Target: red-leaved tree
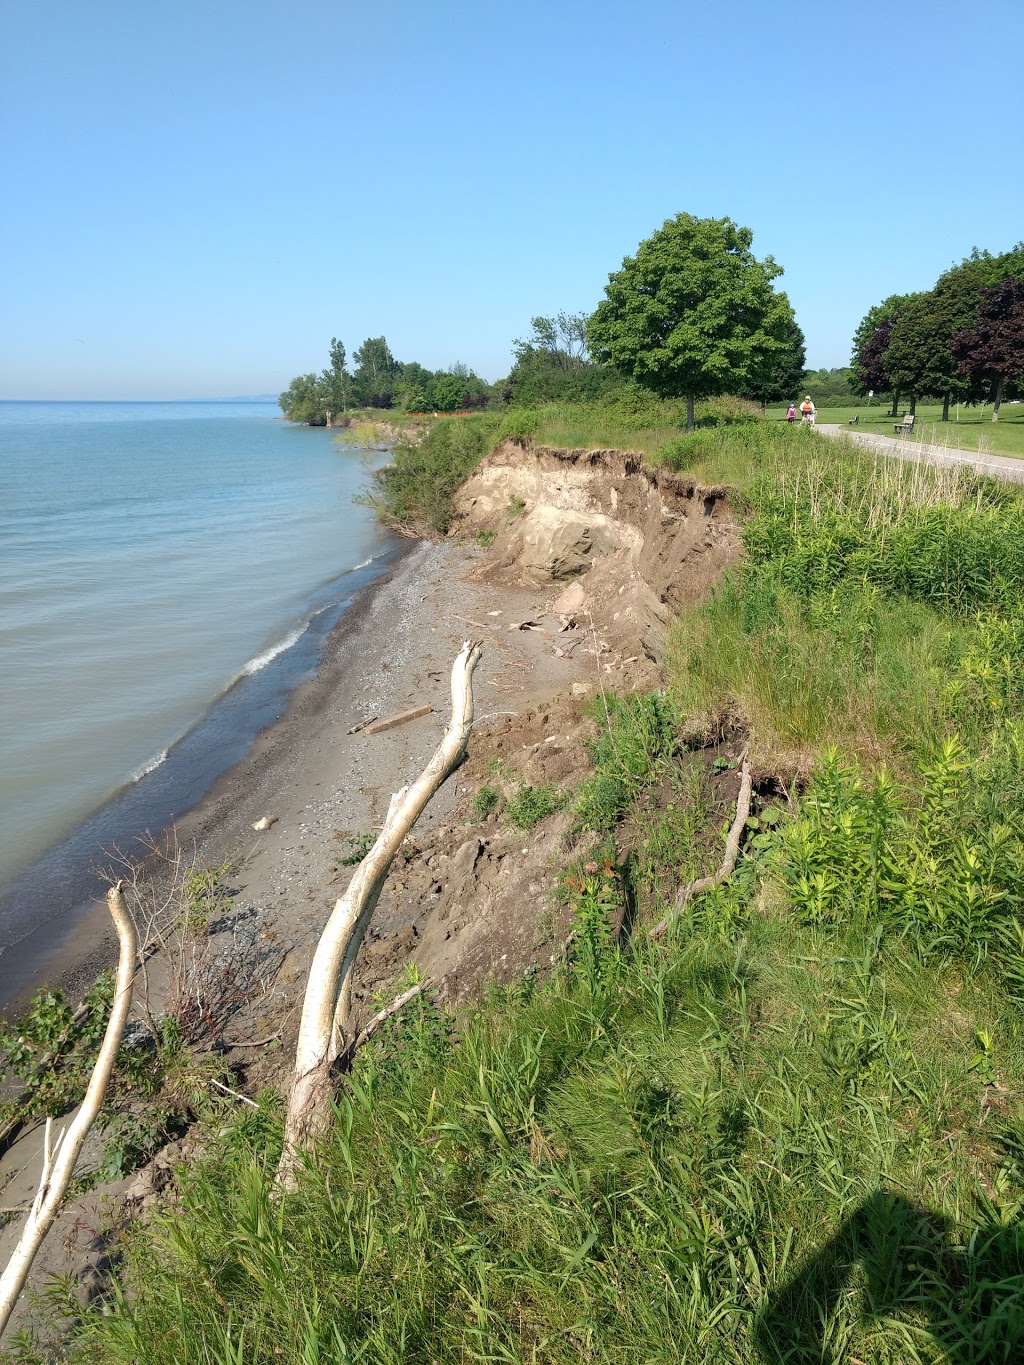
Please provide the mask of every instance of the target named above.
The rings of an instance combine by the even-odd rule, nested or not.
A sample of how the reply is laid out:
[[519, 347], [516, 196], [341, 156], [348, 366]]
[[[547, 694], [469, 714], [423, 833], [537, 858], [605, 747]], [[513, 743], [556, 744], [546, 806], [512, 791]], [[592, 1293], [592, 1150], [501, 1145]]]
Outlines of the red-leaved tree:
[[951, 342], [951, 353], [958, 362], [961, 372], [976, 380], [991, 382], [994, 406], [992, 420], [997, 421], [1006, 382], [1024, 377], [1024, 279], [1007, 277], [994, 287], [983, 289], [976, 326], [971, 330], [958, 333]]

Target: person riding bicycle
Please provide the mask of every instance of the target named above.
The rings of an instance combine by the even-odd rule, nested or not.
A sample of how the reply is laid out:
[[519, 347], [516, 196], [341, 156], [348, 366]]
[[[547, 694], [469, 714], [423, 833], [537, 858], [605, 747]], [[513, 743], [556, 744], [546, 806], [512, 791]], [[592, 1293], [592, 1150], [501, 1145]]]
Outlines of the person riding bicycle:
[[815, 406], [809, 394], [801, 405], [802, 422], [813, 426], [815, 422], [816, 414]]

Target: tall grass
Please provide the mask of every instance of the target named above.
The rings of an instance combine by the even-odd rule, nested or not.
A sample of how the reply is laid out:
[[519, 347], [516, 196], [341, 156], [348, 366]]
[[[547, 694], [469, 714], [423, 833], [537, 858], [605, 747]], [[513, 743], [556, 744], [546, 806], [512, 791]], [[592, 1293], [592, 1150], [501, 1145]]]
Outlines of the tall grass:
[[[398, 1066], [385, 1064], [386, 1046], [364, 1057], [338, 1103], [335, 1129], [292, 1198], [276, 1201], [269, 1186], [281, 1130], [271, 1105], [218, 1139], [204, 1161], [181, 1175], [179, 1202], [128, 1239], [125, 1295], [80, 1319], [67, 1358], [97, 1365], [178, 1365], [182, 1362], [548, 1362], [894, 1360], [1009, 1361], [1024, 1328], [1023, 1243], [1015, 1220], [1024, 1200], [1023, 1062], [1018, 1033], [1003, 1033], [1008, 1005], [985, 979], [954, 981], [940, 966], [881, 948], [873, 935], [749, 912], [750, 885], [718, 894], [679, 925], [669, 944], [617, 954], [599, 978], [581, 965], [545, 988], [531, 984], [491, 998], [443, 1048], [407, 1039]], [[998, 1112], [965, 1140], [963, 1129], [999, 1097]]]

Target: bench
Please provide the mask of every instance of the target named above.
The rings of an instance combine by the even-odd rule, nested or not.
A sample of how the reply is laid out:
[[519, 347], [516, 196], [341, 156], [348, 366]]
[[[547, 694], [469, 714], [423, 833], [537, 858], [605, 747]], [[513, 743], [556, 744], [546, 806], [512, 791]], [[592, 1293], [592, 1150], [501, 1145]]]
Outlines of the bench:
[[854, 418], [848, 419], [848, 424], [853, 426], [859, 425], [859, 412]]
[[904, 415], [902, 421], [894, 424], [894, 434], [899, 435], [905, 435], [913, 430], [915, 419], [914, 415]]

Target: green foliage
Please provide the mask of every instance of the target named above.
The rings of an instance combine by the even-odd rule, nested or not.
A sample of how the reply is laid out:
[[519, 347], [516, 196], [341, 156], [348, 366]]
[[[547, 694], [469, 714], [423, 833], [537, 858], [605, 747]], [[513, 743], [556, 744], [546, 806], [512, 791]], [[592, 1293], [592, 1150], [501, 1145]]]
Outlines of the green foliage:
[[507, 508], [508, 515], [513, 518], [523, 515], [526, 509], [526, 503], [522, 498], [516, 495], [511, 495]]
[[521, 446], [527, 446], [540, 425], [540, 416], [537, 412], [527, 409], [508, 413], [503, 419], [497, 433], [497, 441], [509, 440]]
[[500, 801], [500, 793], [498, 789], [484, 784], [478, 790], [474, 798], [473, 806], [474, 816], [477, 821], [482, 821], [497, 808]]
[[362, 862], [376, 841], [378, 835], [373, 832], [363, 832], [345, 838], [342, 844], [344, 851], [338, 860], [340, 866], [355, 866]]
[[480, 548], [485, 550], [490, 548], [496, 536], [496, 532], [492, 530], [480, 530], [475, 533], [474, 539], [476, 543]]
[[504, 815], [514, 827], [521, 830], [528, 830], [561, 808], [564, 801], [554, 786], [535, 787], [527, 784], [521, 784], [505, 798]]
[[280, 395], [278, 403], [286, 419], [293, 422], [317, 426], [326, 426], [326, 414], [328, 407], [328, 395], [319, 377], [311, 373], [294, 378], [288, 389]]
[[113, 976], [108, 972], [100, 973], [83, 1000], [83, 1008], [78, 1018], [60, 989], [42, 988], [35, 993], [24, 1016], [0, 1029], [0, 1064], [6, 1073], [21, 1082], [21, 1093], [0, 1107], [0, 1123], [4, 1126], [42, 1115], [56, 1116], [81, 1101], [108, 1021], [113, 995]]
[[701, 219], [683, 212], [670, 219], [610, 276], [605, 295], [588, 325], [588, 342], [594, 357], [630, 375], [639, 383], [665, 397], [703, 398], [731, 391], [772, 397], [781, 381], [780, 370], [796, 362], [797, 347], [802, 370], [802, 340], [786, 295], [775, 293], [771, 282], [783, 272], [770, 257], [759, 263], [751, 252], [752, 233], [727, 219]]
[[384, 524], [443, 533], [449, 528], [454, 494], [486, 453], [493, 448], [500, 419], [497, 415], [483, 414], [478, 416], [439, 419], [416, 444], [397, 444], [391, 464], [375, 473], [374, 503]]
[[683, 919], [664, 946], [617, 953], [608, 944], [617, 877], [599, 859], [578, 889], [576, 961], [549, 984], [529, 981], [469, 1011], [456, 1035], [437, 1014], [407, 1020], [366, 1049], [338, 1099], [334, 1125], [291, 1196], [275, 1194], [271, 1178], [281, 1142], [280, 1108], [266, 1101], [214, 1136], [205, 1158], [178, 1173], [178, 1199], [125, 1237], [124, 1293], [72, 1317], [66, 1358], [91, 1365], [244, 1359], [250, 1365], [315, 1359], [405, 1365], [410, 1361], [692, 1361], [732, 1365], [758, 1360], [1010, 1361], [1024, 1326], [1019, 1219], [1024, 1203], [1024, 1059], [1004, 1001], [987, 980], [970, 981], [851, 926], [821, 926], [708, 903]]

